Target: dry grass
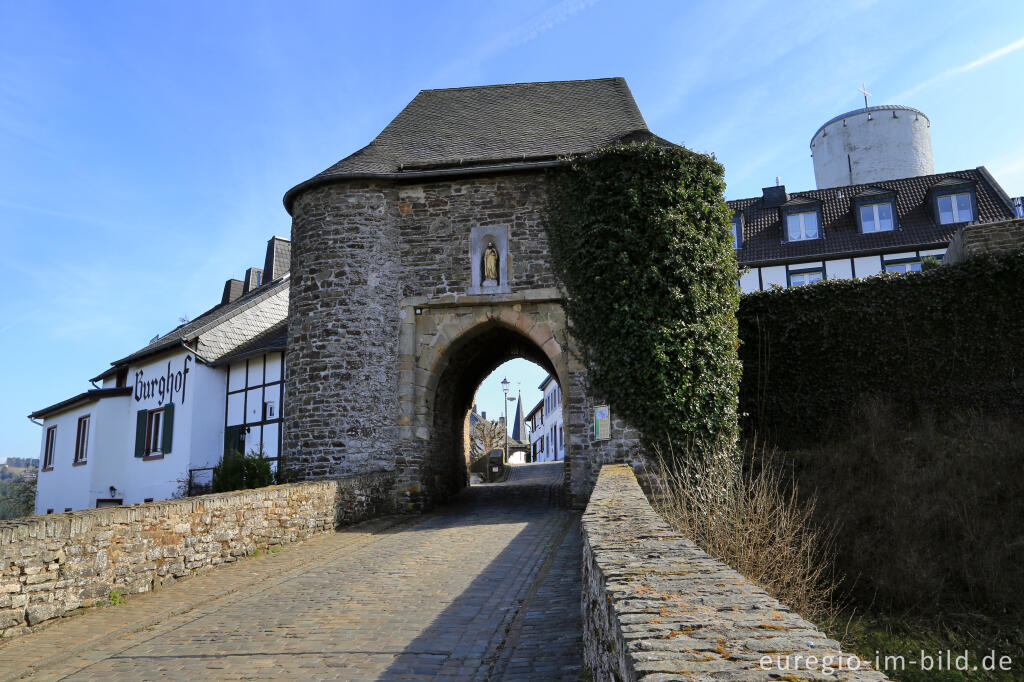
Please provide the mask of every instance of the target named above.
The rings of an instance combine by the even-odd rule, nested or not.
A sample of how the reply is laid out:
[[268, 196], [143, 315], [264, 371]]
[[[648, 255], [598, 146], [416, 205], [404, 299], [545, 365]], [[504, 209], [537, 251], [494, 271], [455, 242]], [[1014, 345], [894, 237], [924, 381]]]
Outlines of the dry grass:
[[[836, 588], [832, 567], [833, 543], [831, 533], [814, 524], [814, 502], [801, 502], [794, 487], [782, 479], [776, 468], [768, 466], [742, 466], [732, 457], [723, 457], [714, 463], [681, 463], [674, 458], [657, 457], [648, 464], [648, 482], [653, 506], [672, 527], [695, 543], [710, 555], [725, 563], [807, 618], [819, 622], [833, 619], [835, 611], [833, 599]], [[759, 465], [765, 453], [759, 453]], [[754, 460], [748, 455], [747, 464]]]

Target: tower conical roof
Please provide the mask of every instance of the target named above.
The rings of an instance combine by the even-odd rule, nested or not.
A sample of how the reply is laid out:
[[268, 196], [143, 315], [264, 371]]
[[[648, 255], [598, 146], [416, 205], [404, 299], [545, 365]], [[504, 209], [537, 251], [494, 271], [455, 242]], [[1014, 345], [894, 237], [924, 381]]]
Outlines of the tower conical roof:
[[512, 439], [518, 442], [523, 443], [526, 436], [526, 428], [522, 404], [521, 391], [517, 400], [517, 405], [515, 415], [515, 419], [511, 436]]

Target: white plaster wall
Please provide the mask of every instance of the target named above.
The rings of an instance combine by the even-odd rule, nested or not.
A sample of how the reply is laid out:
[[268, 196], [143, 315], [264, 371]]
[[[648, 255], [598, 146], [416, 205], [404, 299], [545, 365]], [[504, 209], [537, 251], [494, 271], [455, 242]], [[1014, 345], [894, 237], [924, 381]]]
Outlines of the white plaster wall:
[[790, 271], [799, 270], [803, 270], [819, 268], [823, 268], [823, 263], [820, 261], [811, 262], [795, 263], [788, 265]]
[[[212, 371], [197, 362], [193, 354], [182, 350], [128, 369], [127, 384], [133, 388], [128, 425], [123, 436], [130, 442], [131, 451], [120, 471], [124, 483], [117, 488], [123, 491], [124, 505], [139, 503], [148, 497], [157, 500], [170, 498], [178, 491], [180, 481], [186, 479], [190, 461], [192, 444], [188, 435], [191, 431], [197, 391], [200, 387], [202, 371]], [[171, 402], [175, 404], [171, 452], [165, 453], [162, 459], [148, 460], [134, 457], [137, 411], [155, 409]], [[183, 393], [171, 392], [146, 396], [138, 384], [167, 375], [168, 371], [175, 373], [182, 370], [184, 378]], [[187, 364], [188, 374], [183, 373]]]
[[[35, 513], [44, 515], [51, 507], [57, 514], [69, 507], [75, 510], [91, 507], [88, 501], [89, 489], [89, 464], [82, 466], [73, 466], [74, 452], [76, 442], [78, 418], [87, 414], [92, 415], [96, 407], [96, 402], [44, 419], [39, 453], [40, 467], [38, 475]], [[57, 427], [52, 471], [43, 471], [46, 432], [52, 425]], [[94, 421], [90, 426], [88, 458], [92, 460], [95, 437]]]
[[114, 486], [119, 497], [129, 484], [126, 468], [134, 453], [135, 425], [132, 407], [133, 399], [129, 396], [121, 396], [101, 399], [98, 403], [91, 428], [96, 434], [94, 448], [89, 455], [89, 462], [86, 467], [89, 471], [86, 507], [94, 507], [97, 499], [111, 498], [109, 487]]
[[942, 248], [938, 249], [924, 250], [919, 253], [922, 258], [930, 256], [944, 256], [947, 250], [948, 249]]
[[740, 277], [740, 288], [742, 293], [747, 293], [760, 290], [760, 287], [758, 273], [758, 268], [751, 268]]
[[869, 256], [867, 257], [859, 257], [854, 259], [855, 274], [857, 278], [865, 278], [882, 272], [881, 258], [878, 256]]
[[[545, 431], [544, 431], [546, 424], [542, 424], [535, 428], [531, 427], [530, 432], [531, 453], [536, 452], [536, 445], [540, 440]], [[534, 418], [539, 421], [542, 417], [543, 410], [543, 406], [541, 406]], [[538, 452], [538, 461], [544, 461], [541, 459], [542, 454]], [[530, 419], [527, 423], [531, 423]]]
[[852, 265], [850, 259], [842, 259], [838, 260], [825, 261], [826, 279], [852, 279]]
[[917, 257], [917, 252], [912, 251], [910, 252], [906, 252], [892, 253], [884, 254], [883, 258], [885, 262], [890, 262], [896, 260], [911, 259]]
[[[538, 453], [538, 461], [555, 461], [564, 459], [565, 449], [564, 440], [559, 447], [557, 433], [563, 426], [562, 414], [565, 397], [563, 392], [561, 400], [555, 400], [553, 409], [545, 415], [543, 425], [538, 429], [537, 438], [532, 440], [540, 440], [543, 436], [547, 442], [543, 453]], [[545, 389], [544, 394], [545, 405], [559, 389], [556, 381], [551, 381]], [[546, 408], [542, 405], [540, 412], [544, 413]]]
[[192, 402], [190, 413], [191, 425], [190, 431], [180, 433], [182, 437], [190, 440], [188, 451], [190, 468], [211, 467], [220, 461], [224, 447], [224, 434], [225, 400], [227, 378], [225, 369], [198, 365], [194, 373], [195, 379], [194, 392], [189, 398]]
[[870, 112], [855, 111], [826, 126], [815, 135], [812, 141], [812, 153], [816, 182], [818, 189], [933, 174], [934, 170], [930, 137], [930, 124], [926, 116], [907, 110], [883, 110]]
[[781, 287], [785, 287], [788, 285], [785, 266], [770, 266], [761, 268], [761, 275], [762, 283], [765, 289], [769, 289], [772, 283]]

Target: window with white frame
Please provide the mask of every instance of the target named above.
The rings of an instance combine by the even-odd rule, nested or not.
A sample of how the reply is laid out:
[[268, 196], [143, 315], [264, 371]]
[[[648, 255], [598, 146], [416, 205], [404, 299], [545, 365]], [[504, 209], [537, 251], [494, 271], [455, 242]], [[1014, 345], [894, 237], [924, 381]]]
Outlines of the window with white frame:
[[162, 440], [164, 429], [164, 411], [162, 408], [149, 411], [147, 418], [147, 424], [145, 446], [145, 450], [144, 455], [149, 456], [163, 454], [162, 449]]
[[946, 224], [974, 221], [974, 216], [971, 193], [969, 192], [958, 192], [958, 193], [939, 195], [937, 201], [940, 224]]
[[879, 203], [865, 204], [860, 206], [860, 215], [861, 231], [865, 233], [876, 232], [891, 231], [894, 229], [893, 210], [893, 206], [891, 202], [883, 202]]
[[922, 270], [922, 265], [920, 261], [909, 261], [911, 262], [893, 263], [885, 263], [885, 271], [888, 273], [897, 273], [904, 274], [910, 272], [918, 272]]
[[786, 217], [787, 227], [787, 241], [800, 241], [804, 240], [815, 239], [819, 237], [819, 223], [817, 211], [809, 211], [805, 212], [798, 212], [788, 213]]
[[78, 418], [76, 437], [76, 443], [73, 464], [84, 464], [87, 460], [88, 441], [90, 422], [90, 416], [86, 415]]
[[789, 283], [791, 287], [801, 286], [821, 281], [825, 278], [821, 269], [798, 272], [789, 272]]

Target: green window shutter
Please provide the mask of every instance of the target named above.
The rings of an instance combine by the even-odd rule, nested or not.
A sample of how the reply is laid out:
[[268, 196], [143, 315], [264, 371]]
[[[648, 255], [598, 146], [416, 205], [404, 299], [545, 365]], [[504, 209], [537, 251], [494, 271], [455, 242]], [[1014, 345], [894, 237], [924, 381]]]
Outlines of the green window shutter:
[[169, 402], [164, 408], [163, 419], [163, 431], [161, 437], [161, 452], [166, 455], [172, 451], [174, 404]]
[[139, 458], [145, 456], [146, 448], [146, 439], [147, 431], [148, 411], [144, 409], [137, 411], [137, 418], [136, 435], [134, 457]]

